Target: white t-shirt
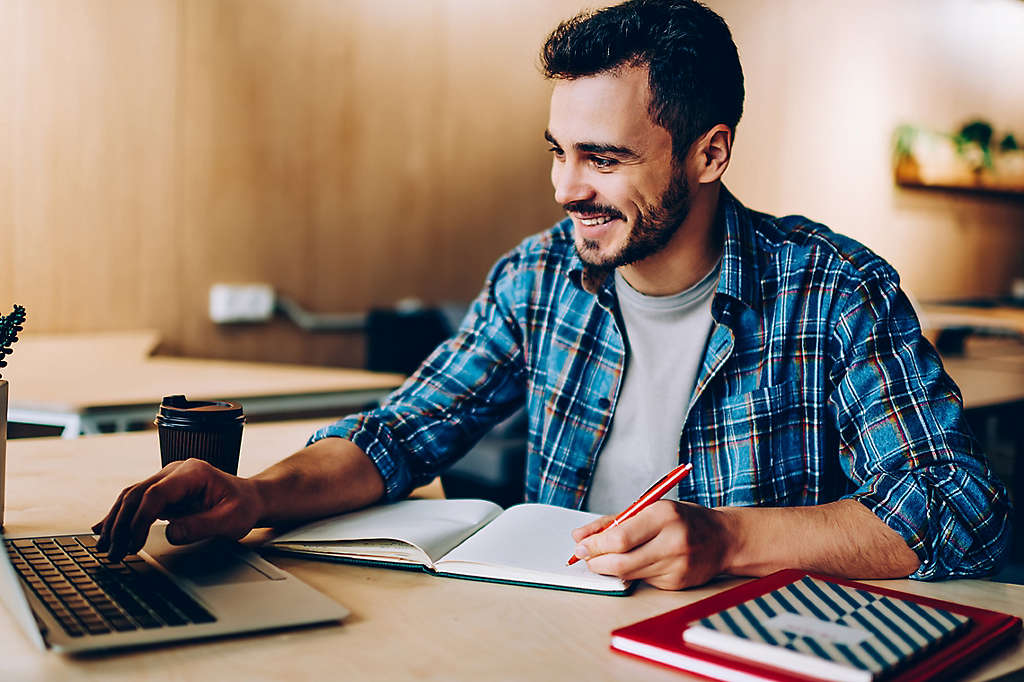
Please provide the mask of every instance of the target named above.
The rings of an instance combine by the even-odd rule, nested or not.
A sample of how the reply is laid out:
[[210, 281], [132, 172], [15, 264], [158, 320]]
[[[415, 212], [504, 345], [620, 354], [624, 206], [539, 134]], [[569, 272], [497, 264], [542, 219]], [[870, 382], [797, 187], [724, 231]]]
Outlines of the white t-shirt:
[[[680, 462], [679, 443], [693, 389], [701, 366], [712, 324], [710, 304], [718, 283], [721, 260], [710, 273], [692, 287], [680, 293], [667, 296], [648, 296], [634, 290], [619, 273], [615, 271], [615, 287], [627, 349], [624, 375], [610, 429], [600, 453], [585, 504], [587, 511], [613, 515], [628, 506], [652, 484]], [[677, 499], [674, 491], [665, 498]]]

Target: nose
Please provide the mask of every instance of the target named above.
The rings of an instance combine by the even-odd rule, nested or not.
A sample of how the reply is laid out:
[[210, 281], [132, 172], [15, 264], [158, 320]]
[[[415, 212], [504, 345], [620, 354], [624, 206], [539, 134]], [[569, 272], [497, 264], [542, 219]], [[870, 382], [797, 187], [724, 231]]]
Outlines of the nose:
[[562, 162], [555, 160], [552, 167], [551, 177], [554, 188], [554, 198], [557, 203], [563, 205], [575, 201], [592, 199], [595, 193], [594, 189], [587, 181], [582, 170], [579, 166], [568, 161]]

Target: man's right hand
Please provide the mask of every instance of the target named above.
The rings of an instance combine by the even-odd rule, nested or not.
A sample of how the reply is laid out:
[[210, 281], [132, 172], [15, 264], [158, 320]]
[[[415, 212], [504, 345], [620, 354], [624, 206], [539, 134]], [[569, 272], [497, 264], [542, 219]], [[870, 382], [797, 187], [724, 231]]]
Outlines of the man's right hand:
[[174, 544], [184, 544], [215, 536], [237, 539], [248, 533], [263, 515], [263, 503], [254, 481], [228, 474], [201, 460], [190, 459], [182, 462], [173, 462], [151, 477], [124, 489], [105, 518], [92, 527], [93, 532], [100, 534], [97, 549], [108, 552], [111, 559], [116, 561], [141, 549], [147, 538], [150, 527], [158, 518], [170, 521], [166, 530], [167, 540]]

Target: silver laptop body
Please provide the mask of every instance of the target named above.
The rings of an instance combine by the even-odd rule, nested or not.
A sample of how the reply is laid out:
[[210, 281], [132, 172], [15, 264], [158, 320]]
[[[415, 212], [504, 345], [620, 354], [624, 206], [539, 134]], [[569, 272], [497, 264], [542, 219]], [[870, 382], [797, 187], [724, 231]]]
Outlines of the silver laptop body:
[[[98, 634], [84, 632], [76, 636], [68, 635], [51, 610], [29, 587], [16, 571], [5, 542], [0, 563], [0, 598], [34, 643], [40, 648], [64, 652], [81, 652], [204, 638], [343, 620], [349, 614], [347, 609], [236, 543], [214, 540], [183, 546], [171, 546], [165, 539], [163, 524], [152, 528], [145, 550], [137, 556], [166, 576], [214, 617], [214, 622], [151, 625], [128, 631], [114, 631]], [[0, 534], [0, 541], [48, 540], [44, 538], [5, 537]], [[54, 536], [67, 540], [72, 536]]]

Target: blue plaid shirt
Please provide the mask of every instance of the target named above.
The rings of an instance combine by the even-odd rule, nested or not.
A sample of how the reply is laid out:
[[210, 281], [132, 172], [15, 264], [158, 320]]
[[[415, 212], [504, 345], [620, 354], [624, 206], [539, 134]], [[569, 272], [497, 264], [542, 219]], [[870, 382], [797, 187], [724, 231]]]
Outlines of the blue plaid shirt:
[[[863, 246], [801, 216], [778, 218], [750, 211], [723, 190], [716, 220], [724, 234], [722, 273], [712, 304], [713, 328], [680, 439], [680, 461], [692, 461], [694, 471], [679, 487], [679, 498], [711, 507], [816, 505], [844, 498], [857, 499], [904, 538], [922, 562], [911, 578], [928, 579], [991, 573], [1008, 550], [1011, 510], [1005, 488], [992, 474], [965, 422], [959, 393], [921, 329], [892, 267]], [[401, 498], [466, 453], [487, 430], [525, 403], [529, 422], [525, 489], [527, 500], [580, 508], [614, 412], [627, 352], [616, 322], [614, 277], [595, 278], [576, 255], [569, 219], [523, 242], [497, 262], [457, 334], [442, 345], [377, 409], [345, 418], [317, 432], [310, 441], [333, 435], [350, 439], [373, 459], [384, 479], [387, 499]]]

